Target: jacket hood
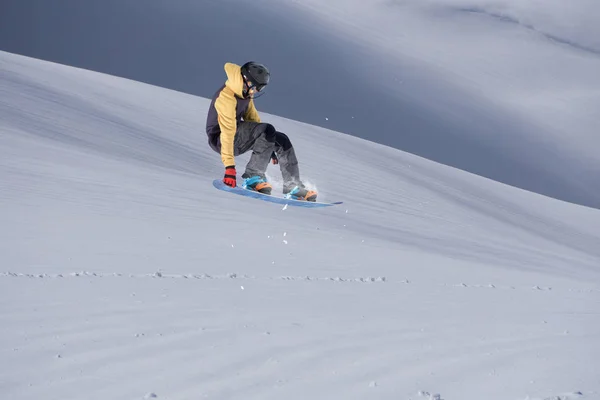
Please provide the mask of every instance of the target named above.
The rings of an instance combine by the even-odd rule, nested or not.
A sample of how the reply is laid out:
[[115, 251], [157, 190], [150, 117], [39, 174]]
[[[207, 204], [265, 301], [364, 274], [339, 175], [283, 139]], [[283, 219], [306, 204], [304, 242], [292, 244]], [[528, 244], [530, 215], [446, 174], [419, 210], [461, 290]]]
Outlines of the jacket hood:
[[228, 78], [225, 84], [230, 89], [234, 92], [237, 97], [243, 98], [243, 88], [244, 82], [241, 73], [241, 66], [233, 63], [227, 63], [224, 65], [224, 69]]

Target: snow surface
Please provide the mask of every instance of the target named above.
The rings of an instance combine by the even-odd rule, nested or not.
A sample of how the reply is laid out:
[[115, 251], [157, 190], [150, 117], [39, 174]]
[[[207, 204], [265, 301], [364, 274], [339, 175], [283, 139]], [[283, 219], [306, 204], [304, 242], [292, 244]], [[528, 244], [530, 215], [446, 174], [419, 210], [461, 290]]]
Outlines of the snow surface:
[[[345, 59], [341, 64], [346, 69], [360, 68], [363, 77], [382, 86], [396, 96], [398, 113], [422, 104], [422, 116], [442, 120], [445, 127], [437, 127], [433, 133], [404, 126], [398, 131], [398, 148], [518, 187], [600, 209], [600, 134], [600, 72], [600, 3], [596, 0], [346, 0], [298, 0], [285, 3], [304, 25], [327, 27], [330, 33], [351, 42], [356, 49], [368, 48], [361, 54], [369, 60], [369, 68], [356, 59]], [[438, 144], [447, 140], [456, 144], [445, 143], [448, 154]], [[421, 149], [417, 143], [420, 136], [425, 144]], [[275, 6], [278, 0], [264, 0]], [[379, 99], [373, 99], [373, 106], [377, 108]]]
[[203, 97], [211, 97], [224, 78], [223, 64], [228, 61], [242, 63], [251, 59], [265, 63], [273, 73], [269, 90], [260, 101], [262, 111], [366, 139], [523, 189], [582, 205], [600, 208], [600, 81], [600, 0], [226, 0], [200, 1], [196, 0], [94, 1], [3, 0], [0, 7], [0, 50], [133, 79]]
[[[0, 398], [5, 399], [344, 399], [600, 399], [600, 211], [520, 190], [384, 146], [325, 129], [262, 113], [262, 117], [290, 135], [299, 155], [303, 178], [319, 190], [321, 200], [344, 200], [343, 205], [325, 209], [287, 208], [214, 190], [210, 182], [223, 173], [219, 156], [207, 147], [204, 126], [209, 100], [120, 78], [0, 52]], [[276, 167], [268, 169], [277, 190], [281, 185]], [[242, 167], [248, 155], [237, 158]]]

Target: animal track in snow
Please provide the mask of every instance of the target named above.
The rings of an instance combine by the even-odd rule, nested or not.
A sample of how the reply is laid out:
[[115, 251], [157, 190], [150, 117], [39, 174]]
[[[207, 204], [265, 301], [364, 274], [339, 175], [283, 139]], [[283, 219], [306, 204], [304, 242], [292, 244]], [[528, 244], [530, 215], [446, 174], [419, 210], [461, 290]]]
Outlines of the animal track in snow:
[[10, 272], [0, 272], [0, 277], [24, 278], [35, 279], [63, 279], [83, 277], [94, 278], [123, 278], [142, 279], [146, 278], [157, 279], [191, 279], [208, 280], [231, 279], [258, 280], [274, 280], [297, 281], [319, 281], [342, 282], [371, 283], [381, 283], [386, 282], [386, 277], [328, 277], [306, 276], [292, 276], [258, 277], [243, 274], [229, 273], [222, 275], [196, 274], [167, 274], [159, 272], [144, 274], [101, 273], [83, 271], [64, 274], [48, 274], [44, 273], [40, 274], [18, 273]]
[[424, 397], [428, 399], [426, 400], [443, 400], [440, 395], [441, 394], [432, 394], [426, 391], [419, 391], [418, 394], [420, 397]]
[[579, 391], [574, 391], [576, 392], [566, 393], [562, 394], [548, 397], [544, 397], [540, 398], [536, 397], [531, 397], [527, 396], [524, 400], [573, 400], [582, 399], [582, 400], [586, 398], [587, 397], [583, 395], [583, 393]]
[[[244, 274], [230, 273], [219, 275], [212, 275], [204, 273], [198, 274], [167, 274], [159, 271], [151, 273], [139, 274], [115, 273], [101, 273], [85, 271], [81, 271], [69, 273], [57, 273], [53, 274], [43, 273], [18, 273], [10, 271], [0, 272], [0, 278], [5, 278], [9, 277], [16, 278], [45, 279], [65, 279], [82, 277], [93, 278], [109, 278], [160, 279], [187, 279], [210, 280], [236, 279], [251, 280], [318, 281], [324, 281], [340, 283], [380, 283], [413, 285], [417, 286], [422, 285], [430, 285], [426, 282], [416, 282], [408, 279], [394, 280], [390, 280], [384, 276], [373, 277], [369, 276], [349, 277], [333, 276], [335, 277], [305, 276], [267, 276], [263, 277], [251, 276]], [[528, 290], [543, 293], [555, 291], [552, 287], [538, 286], [505, 286], [493, 284], [468, 284], [462, 283], [456, 284], [444, 283], [439, 286], [452, 287], [467, 290], [481, 289], [488, 290]], [[576, 292], [585, 293], [600, 292], [600, 289], [595, 288], [587, 289], [580, 289], [564, 288], [560, 291]]]

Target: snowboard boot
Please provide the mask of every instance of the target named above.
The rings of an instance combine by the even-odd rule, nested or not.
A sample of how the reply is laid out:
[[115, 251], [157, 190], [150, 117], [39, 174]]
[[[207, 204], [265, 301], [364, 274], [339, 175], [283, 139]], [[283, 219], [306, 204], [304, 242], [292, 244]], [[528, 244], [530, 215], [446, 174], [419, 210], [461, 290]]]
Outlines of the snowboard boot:
[[266, 179], [258, 175], [248, 176], [245, 174], [241, 176], [244, 180], [242, 187], [249, 190], [260, 192], [260, 193], [270, 195], [272, 190], [271, 184], [266, 181]]
[[316, 202], [317, 197], [317, 193], [316, 191], [305, 189], [304, 185], [300, 184], [291, 188], [284, 188], [284, 197], [289, 199], [309, 201], [312, 202]]

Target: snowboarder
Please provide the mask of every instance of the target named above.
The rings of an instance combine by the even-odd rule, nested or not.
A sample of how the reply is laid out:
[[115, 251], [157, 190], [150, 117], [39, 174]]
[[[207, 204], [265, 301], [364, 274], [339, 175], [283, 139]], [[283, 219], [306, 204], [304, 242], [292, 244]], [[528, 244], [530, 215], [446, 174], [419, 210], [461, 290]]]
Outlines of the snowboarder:
[[244, 188], [271, 195], [272, 185], [266, 180], [265, 173], [270, 161], [274, 164], [279, 164], [284, 183], [283, 192], [286, 197], [298, 200], [316, 201], [317, 192], [306, 188], [300, 180], [298, 162], [293, 146], [287, 135], [276, 130], [273, 125], [261, 121], [254, 104], [254, 96], [265, 89], [270, 79], [270, 71], [262, 64], [251, 61], [240, 66], [233, 63], [227, 63], [223, 66], [227, 76], [227, 81], [213, 96], [208, 113], [206, 127], [210, 147], [220, 155], [225, 168], [224, 183], [232, 188], [236, 186], [236, 169], [234, 157], [251, 150], [252, 154], [242, 176]]

